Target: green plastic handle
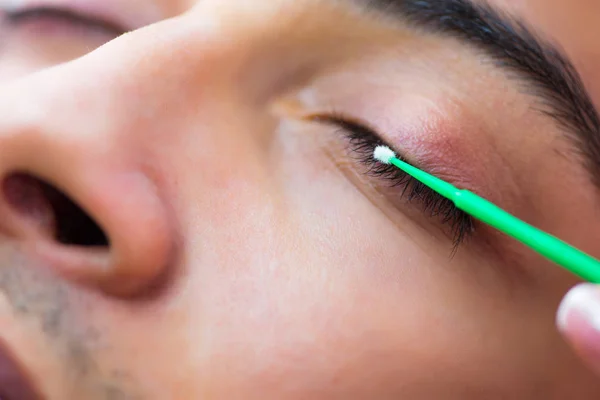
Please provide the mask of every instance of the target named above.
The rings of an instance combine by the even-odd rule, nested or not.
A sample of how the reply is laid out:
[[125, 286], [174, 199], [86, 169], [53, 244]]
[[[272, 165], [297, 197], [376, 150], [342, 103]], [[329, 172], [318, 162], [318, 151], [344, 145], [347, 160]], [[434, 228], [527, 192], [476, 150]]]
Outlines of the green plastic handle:
[[516, 239], [547, 258], [589, 282], [600, 283], [600, 261], [563, 241], [517, 218], [485, 199], [467, 190], [462, 190], [438, 178], [396, 158], [391, 158], [390, 163], [398, 167], [438, 193], [454, 202], [456, 207], [485, 223]]
[[600, 261], [557, 238], [517, 218], [488, 201], [467, 190], [457, 190], [452, 199], [458, 208], [487, 224], [518, 240], [552, 261], [590, 282], [600, 283]]

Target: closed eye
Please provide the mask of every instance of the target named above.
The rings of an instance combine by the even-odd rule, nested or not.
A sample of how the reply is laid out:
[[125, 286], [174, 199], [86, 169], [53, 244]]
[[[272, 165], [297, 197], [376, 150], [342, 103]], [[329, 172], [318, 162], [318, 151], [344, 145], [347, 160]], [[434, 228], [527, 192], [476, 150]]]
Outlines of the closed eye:
[[454, 245], [454, 252], [458, 247], [474, 230], [474, 222], [472, 217], [457, 208], [453, 202], [435, 192], [403, 171], [391, 165], [382, 164], [373, 157], [374, 149], [381, 144], [393, 148], [387, 143], [372, 129], [343, 115], [333, 115], [312, 115], [309, 119], [317, 122], [329, 124], [340, 128], [340, 133], [347, 139], [349, 151], [355, 160], [366, 167], [366, 174], [386, 182], [391, 186], [401, 188], [400, 196], [405, 197], [411, 202], [420, 204], [423, 211], [431, 217], [435, 217], [443, 224], [450, 227], [451, 234]]
[[112, 22], [96, 18], [89, 17], [66, 9], [55, 7], [44, 6], [14, 11], [6, 11], [6, 20], [11, 24], [18, 26], [29, 23], [44, 21], [55, 22], [61, 23], [65, 25], [96, 31], [107, 35], [114, 38], [118, 37], [127, 31], [124, 27]]

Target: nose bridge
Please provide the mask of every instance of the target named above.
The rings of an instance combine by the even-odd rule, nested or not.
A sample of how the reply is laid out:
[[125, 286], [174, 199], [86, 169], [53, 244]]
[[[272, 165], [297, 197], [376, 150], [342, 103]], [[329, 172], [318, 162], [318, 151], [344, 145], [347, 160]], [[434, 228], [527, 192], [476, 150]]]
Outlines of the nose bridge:
[[[152, 132], [160, 120], [168, 113], [169, 123], [176, 123], [179, 117], [185, 118], [183, 105], [196, 104], [204, 107], [208, 102], [227, 101], [227, 95], [238, 96], [246, 90], [239, 85], [257, 86], [252, 83], [254, 71], [264, 69], [254, 64], [251, 72], [245, 67], [253, 47], [258, 41], [269, 42], [262, 13], [253, 12], [253, 7], [240, 6], [238, 11], [231, 12], [229, 7], [222, 7], [218, 1], [209, 1], [198, 5], [187, 13], [124, 35], [82, 58], [26, 79], [20, 90], [8, 90], [8, 95], [0, 96], [0, 106], [17, 114], [5, 120], [0, 117], [0, 138], [12, 129], [2, 129], [3, 124], [18, 122], [22, 126], [43, 118], [46, 129], [38, 134], [37, 142], [43, 141], [40, 133], [52, 137], [52, 123], [61, 131], [62, 141], [73, 140], [75, 144], [87, 143], [96, 146], [105, 146], [107, 142], [125, 140], [136, 132]], [[264, 72], [257, 72], [262, 82]], [[137, 129], [129, 129], [134, 121]], [[110, 115], [110, 120], [99, 116], [105, 115]]]
[[[189, 51], [199, 46], [188, 26], [172, 19], [123, 36], [83, 58], [33, 75], [24, 79], [4, 85], [0, 92], [0, 150], [4, 158], [0, 164], [7, 164], [12, 158], [17, 165], [25, 152], [34, 151], [44, 155], [43, 149], [50, 145], [54, 150], [46, 155], [56, 161], [67, 158], [74, 159], [81, 155], [88, 159], [110, 152], [113, 159], [125, 150], [126, 143], [150, 136], [156, 130], [157, 122], [166, 121], [164, 125], [176, 124], [186, 111], [182, 105], [197, 103], [198, 98], [217, 84], [219, 74], [223, 74], [224, 68], [212, 68], [210, 50], [212, 39], [203, 39], [204, 51]], [[203, 68], [211, 72], [205, 74]], [[58, 168], [60, 163], [53, 162]]]

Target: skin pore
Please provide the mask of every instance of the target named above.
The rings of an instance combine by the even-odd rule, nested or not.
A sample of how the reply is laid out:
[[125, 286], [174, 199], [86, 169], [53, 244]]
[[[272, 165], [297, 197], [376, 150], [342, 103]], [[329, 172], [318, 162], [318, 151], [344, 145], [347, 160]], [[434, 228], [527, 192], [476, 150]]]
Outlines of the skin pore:
[[[92, 41], [55, 59], [0, 56], [0, 71], [8, 71], [0, 96], [0, 178], [4, 182], [0, 206], [0, 322], [2, 342], [46, 399], [330, 399], [334, 398], [429, 399], [595, 399], [600, 395], [600, 384], [573, 355], [554, 328], [554, 312], [562, 296], [577, 280], [514, 242], [479, 224], [455, 250], [449, 225], [426, 211], [419, 195], [409, 201], [403, 187], [369, 173], [369, 160], [362, 160], [346, 130], [311, 116], [334, 116], [361, 123], [413, 163], [457, 185], [475, 191], [527, 221], [598, 257], [598, 188], [588, 165], [563, 126], [540, 110], [539, 99], [481, 49], [454, 36], [431, 31], [352, 1], [296, 0], [172, 2], [123, 2], [163, 11], [157, 24], [133, 31], [72, 62], [23, 77], [31, 71], [83, 55]], [[593, 84], [599, 61], [593, 53], [597, 11], [587, 1], [490, 1], [529, 25], [534, 32], [560, 46], [577, 67], [593, 101], [600, 92]], [[107, 238], [93, 247], [77, 245], [68, 231], [57, 241], [63, 215], [55, 211], [63, 204], [30, 178], [6, 181], [18, 172], [48, 183], [91, 216]]]

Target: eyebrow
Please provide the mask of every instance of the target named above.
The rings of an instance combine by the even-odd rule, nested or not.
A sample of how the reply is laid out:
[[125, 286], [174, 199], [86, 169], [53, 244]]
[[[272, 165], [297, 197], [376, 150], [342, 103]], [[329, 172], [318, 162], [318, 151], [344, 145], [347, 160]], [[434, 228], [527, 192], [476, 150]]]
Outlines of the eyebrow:
[[541, 39], [523, 22], [493, 8], [486, 3], [477, 5], [468, 0], [361, 0], [368, 8], [398, 17], [409, 24], [431, 33], [449, 35], [458, 39], [486, 53], [497, 65], [522, 82], [527, 93], [534, 95], [538, 100], [540, 112], [554, 119], [575, 144], [575, 148], [583, 155], [584, 163], [592, 175], [595, 184], [600, 187], [600, 117], [575, 67], [558, 47]]

